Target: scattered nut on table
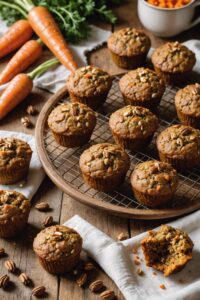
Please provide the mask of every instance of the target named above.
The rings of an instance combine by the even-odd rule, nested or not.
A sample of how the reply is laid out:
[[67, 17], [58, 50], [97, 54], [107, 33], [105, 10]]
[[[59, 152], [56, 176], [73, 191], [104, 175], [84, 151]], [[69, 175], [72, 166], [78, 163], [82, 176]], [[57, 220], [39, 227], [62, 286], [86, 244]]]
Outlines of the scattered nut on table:
[[5, 261], [4, 265], [6, 269], [10, 272], [14, 273], [16, 270], [16, 266], [14, 261], [12, 260], [9, 260]]
[[2, 275], [0, 278], [0, 288], [5, 288], [8, 284], [10, 281], [10, 279], [8, 275]]
[[0, 257], [2, 257], [6, 255], [5, 250], [4, 248], [0, 248]]
[[35, 115], [39, 112], [38, 111], [33, 105], [29, 105], [26, 110], [26, 112], [30, 115]]
[[46, 291], [46, 288], [43, 286], [39, 286], [35, 287], [32, 291], [32, 295], [37, 297], [41, 297], [41, 296], [45, 295]]
[[86, 272], [94, 270], [95, 268], [94, 264], [90, 262], [86, 262], [84, 266], [84, 269]]
[[20, 281], [25, 285], [29, 285], [31, 283], [31, 279], [29, 278], [27, 274], [23, 273], [22, 272], [19, 276]]
[[45, 227], [48, 227], [52, 225], [53, 223], [53, 217], [51, 216], [47, 216], [42, 223]]
[[118, 236], [118, 240], [121, 241], [128, 239], [129, 237], [127, 234], [122, 232], [122, 234], [121, 232]]
[[40, 211], [44, 211], [44, 212], [48, 210], [49, 208], [49, 204], [46, 202], [41, 202], [37, 204], [36, 203], [35, 208]]
[[100, 298], [104, 299], [105, 300], [111, 300], [115, 298], [115, 294], [114, 291], [108, 290], [105, 291], [100, 294]]
[[93, 292], [97, 292], [101, 289], [103, 289], [101, 288], [105, 285], [103, 285], [103, 281], [101, 280], [97, 280], [93, 282], [89, 285], [89, 289]]
[[87, 280], [87, 274], [86, 273], [82, 273], [76, 280], [76, 282], [80, 288], [81, 287], [84, 286]]
[[25, 127], [29, 128], [33, 126], [33, 124], [29, 118], [30, 117], [23, 117], [21, 118], [21, 122]]

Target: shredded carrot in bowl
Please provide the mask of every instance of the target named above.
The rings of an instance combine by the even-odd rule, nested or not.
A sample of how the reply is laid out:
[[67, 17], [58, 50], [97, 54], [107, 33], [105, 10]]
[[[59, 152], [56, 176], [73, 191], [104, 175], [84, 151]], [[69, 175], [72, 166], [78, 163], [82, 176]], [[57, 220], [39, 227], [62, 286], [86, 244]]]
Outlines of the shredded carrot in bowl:
[[162, 8], [179, 8], [184, 6], [190, 3], [192, 1], [190, 0], [146, 0], [149, 4]]

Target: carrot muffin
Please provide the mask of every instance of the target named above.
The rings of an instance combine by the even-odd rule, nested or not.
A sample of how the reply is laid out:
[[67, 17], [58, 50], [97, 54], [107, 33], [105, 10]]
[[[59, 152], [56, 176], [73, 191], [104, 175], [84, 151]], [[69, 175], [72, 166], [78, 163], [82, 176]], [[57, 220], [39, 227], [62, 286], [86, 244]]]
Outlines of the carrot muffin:
[[30, 162], [32, 154], [32, 151], [29, 145], [24, 141], [19, 139], [11, 138], [1, 138], [0, 141], [0, 184], [13, 184], [18, 182], [26, 177], [28, 173], [29, 169]]
[[126, 174], [130, 166], [130, 162], [128, 154], [120, 147], [116, 145], [107, 143], [103, 143], [101, 144], [97, 144], [92, 146], [84, 151], [80, 157], [80, 162], [79, 162], [84, 181], [90, 186], [95, 189], [102, 191], [110, 191], [114, 189], [123, 183]]
[[179, 90], [176, 95], [175, 98], [175, 103], [177, 114], [179, 119], [183, 124], [188, 125], [195, 128], [200, 129], [200, 84], [196, 83], [197, 84], [192, 84], [187, 86], [184, 88]]
[[102, 106], [106, 99], [112, 84], [112, 79], [107, 72], [95, 67], [91, 66], [88, 66], [77, 69], [74, 73], [70, 74], [67, 80], [67, 86], [70, 96], [72, 102], [80, 102], [85, 104], [89, 106], [94, 109], [96, 109], [101, 106]]
[[164, 78], [166, 82], [174, 83], [187, 79], [188, 75], [191, 72], [196, 61], [195, 54], [185, 46], [177, 42], [169, 42], [163, 45], [162, 45], [156, 49], [153, 53], [152, 58], [152, 62], [156, 71], [160, 76]]
[[66, 272], [72, 269], [78, 262], [80, 258], [80, 254], [82, 249], [82, 239], [80, 235], [74, 230], [65, 226], [60, 225], [57, 225], [46, 228], [39, 233], [34, 240], [33, 247], [34, 250], [39, 259], [40, 262], [44, 269], [50, 273], [55, 274], [61, 274]]
[[162, 225], [158, 231], [153, 230], [149, 231], [149, 235], [141, 241], [141, 245], [144, 255], [146, 261], [146, 265], [164, 273], [165, 276], [168, 276], [179, 271], [185, 267], [185, 266], [192, 258], [193, 243], [188, 234], [181, 230], [172, 227], [167, 225]]
[[135, 168], [131, 176], [131, 185], [136, 199], [141, 203], [147, 206], [152, 207], [158, 207], [163, 205], [167, 203], [172, 199], [177, 187], [178, 183], [178, 178], [176, 170], [174, 170], [170, 164], [154, 160], [139, 163]]
[[58, 106], [53, 110], [49, 116], [48, 120], [48, 124], [56, 140], [60, 145], [71, 148], [80, 146], [85, 144], [89, 141], [96, 124], [96, 113], [92, 109], [85, 105], [81, 103], [65, 103]]
[[125, 104], [136, 105], [146, 107], [150, 109], [154, 109], [160, 102], [165, 90], [165, 85], [163, 80], [153, 71], [147, 68], [138, 68], [138, 69], [131, 71], [126, 74], [120, 79], [119, 84], [120, 90], [123, 96]]
[[0, 190], [0, 237], [4, 238], [13, 237], [20, 233], [25, 227], [26, 227], [30, 210], [30, 201], [24, 197], [21, 193], [14, 191], [12, 191]]
[[110, 127], [114, 138], [116, 143], [125, 148], [132, 150], [137, 150], [142, 149], [149, 144], [158, 126], [158, 120], [156, 116], [147, 109], [142, 107], [128, 105], [114, 112], [111, 116], [109, 122]]
[[200, 131], [191, 127], [183, 125], [177, 124], [179, 125], [174, 125], [165, 129], [165, 130], [161, 132], [157, 139], [157, 148], [159, 152], [160, 161], [164, 161], [169, 163], [176, 169], [182, 171], [186, 169], [191, 169], [198, 165], [200, 161]]
[[124, 28], [115, 32], [109, 37], [108, 42], [108, 49], [110, 50], [111, 54], [113, 60], [119, 67], [127, 69], [132, 69], [136, 68], [145, 64], [147, 55], [151, 45], [151, 42], [148, 36], [142, 30], [138, 30], [133, 28]]

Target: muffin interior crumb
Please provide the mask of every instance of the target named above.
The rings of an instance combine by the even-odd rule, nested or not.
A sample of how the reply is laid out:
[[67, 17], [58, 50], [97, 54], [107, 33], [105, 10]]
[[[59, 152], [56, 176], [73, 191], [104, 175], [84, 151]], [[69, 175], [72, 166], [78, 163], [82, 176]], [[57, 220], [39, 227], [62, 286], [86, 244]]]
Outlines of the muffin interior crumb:
[[159, 231], [150, 231], [149, 236], [144, 239], [141, 243], [142, 247], [144, 253], [147, 266], [150, 266], [164, 273], [165, 277], [173, 273], [182, 269], [187, 262], [192, 259], [192, 253], [193, 243], [187, 234], [180, 230], [167, 225], [162, 225]]

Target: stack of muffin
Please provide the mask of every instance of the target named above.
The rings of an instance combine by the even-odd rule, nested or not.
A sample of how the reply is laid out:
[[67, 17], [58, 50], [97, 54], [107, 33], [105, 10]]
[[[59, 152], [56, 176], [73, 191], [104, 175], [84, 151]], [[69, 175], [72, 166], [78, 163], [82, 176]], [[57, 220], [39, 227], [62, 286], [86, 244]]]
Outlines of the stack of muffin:
[[[151, 59], [154, 70], [144, 67], [151, 43], [149, 38], [143, 31], [130, 28], [126, 28], [113, 33], [108, 40], [108, 47], [114, 62], [121, 68], [132, 69], [119, 80], [119, 87], [124, 100], [124, 107], [112, 113], [109, 120], [109, 126], [116, 144], [105, 143], [93, 145], [84, 151], [80, 157], [80, 168], [85, 182], [91, 187], [104, 192], [111, 191], [123, 183], [130, 164], [129, 156], [125, 150], [134, 151], [142, 150], [149, 145], [158, 127], [159, 120], [155, 113], [165, 91], [166, 84], [175, 84], [188, 78], [196, 61], [195, 54], [185, 46], [177, 42], [169, 42], [156, 49], [153, 53]], [[150, 207], [157, 207], [168, 204], [173, 197], [178, 185], [178, 178], [177, 171], [194, 168], [200, 161], [200, 127], [199, 123], [200, 113], [200, 85], [196, 83], [188, 86], [178, 91], [175, 97], [175, 105], [178, 117], [182, 124], [173, 125], [160, 133], [157, 139], [157, 145], [160, 161], [156, 160], [146, 161], [135, 166], [130, 179], [131, 185], [136, 199], [141, 203]], [[68, 77], [67, 84], [71, 102], [59, 105], [49, 114], [48, 124], [57, 142], [64, 147], [74, 147], [81, 146], [89, 141], [96, 124], [96, 113], [92, 111], [102, 106], [106, 99], [112, 84], [112, 78], [104, 71], [96, 67], [86, 66], [77, 70]]]

